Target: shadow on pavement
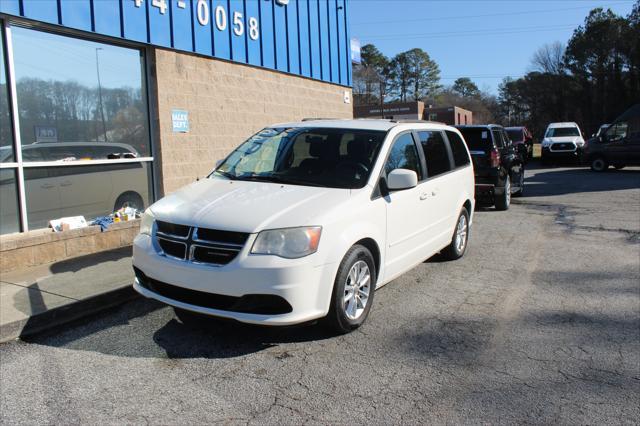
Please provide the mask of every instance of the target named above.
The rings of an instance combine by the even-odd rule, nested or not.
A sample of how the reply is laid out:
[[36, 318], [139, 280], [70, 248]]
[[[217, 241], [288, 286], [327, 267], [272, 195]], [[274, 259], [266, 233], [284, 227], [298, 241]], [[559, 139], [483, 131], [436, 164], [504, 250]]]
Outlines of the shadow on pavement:
[[616, 191], [640, 188], [640, 169], [633, 169], [596, 173], [587, 169], [577, 168], [566, 168], [552, 169], [544, 168], [528, 177], [525, 182], [525, 191], [522, 199], [540, 196], [554, 196], [579, 193]]

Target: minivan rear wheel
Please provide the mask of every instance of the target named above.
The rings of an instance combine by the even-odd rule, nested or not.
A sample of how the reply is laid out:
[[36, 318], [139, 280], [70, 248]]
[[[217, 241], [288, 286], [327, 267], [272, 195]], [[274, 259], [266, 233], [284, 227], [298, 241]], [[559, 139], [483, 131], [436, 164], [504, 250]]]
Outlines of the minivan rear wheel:
[[325, 321], [331, 328], [340, 333], [347, 333], [361, 326], [367, 318], [373, 302], [377, 278], [375, 264], [372, 254], [366, 247], [359, 245], [353, 245], [345, 255], [339, 267], [334, 284], [330, 309]]
[[463, 207], [458, 218], [454, 231], [450, 245], [440, 252], [445, 260], [457, 260], [463, 256], [467, 248], [469, 235], [469, 213], [465, 207]]

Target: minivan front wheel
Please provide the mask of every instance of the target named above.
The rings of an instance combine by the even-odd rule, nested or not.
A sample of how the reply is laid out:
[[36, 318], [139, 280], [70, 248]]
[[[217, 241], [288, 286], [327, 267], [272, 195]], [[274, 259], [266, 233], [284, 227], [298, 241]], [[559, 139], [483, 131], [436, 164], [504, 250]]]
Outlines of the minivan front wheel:
[[372, 254], [365, 246], [355, 245], [346, 253], [341, 263], [336, 276], [329, 313], [325, 319], [329, 326], [340, 333], [347, 333], [357, 328], [364, 323], [371, 308], [375, 292], [376, 278], [376, 270]]

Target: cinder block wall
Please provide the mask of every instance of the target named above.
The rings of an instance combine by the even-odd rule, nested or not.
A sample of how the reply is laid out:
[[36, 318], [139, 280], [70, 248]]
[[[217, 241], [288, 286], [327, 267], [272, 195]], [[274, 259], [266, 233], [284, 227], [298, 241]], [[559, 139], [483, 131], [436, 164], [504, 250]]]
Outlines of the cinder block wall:
[[[275, 123], [299, 120], [306, 117], [341, 118], [353, 118], [352, 103], [344, 103], [344, 94], [347, 90], [351, 100], [351, 89], [344, 87], [258, 68], [159, 49], [155, 49], [154, 59], [157, 100], [157, 113], [156, 122], [160, 151], [161, 192], [167, 194], [206, 175], [213, 169], [216, 161], [223, 158], [249, 136], [266, 126]], [[190, 129], [189, 133], [174, 133], [172, 129], [171, 109], [183, 109], [188, 111]]]

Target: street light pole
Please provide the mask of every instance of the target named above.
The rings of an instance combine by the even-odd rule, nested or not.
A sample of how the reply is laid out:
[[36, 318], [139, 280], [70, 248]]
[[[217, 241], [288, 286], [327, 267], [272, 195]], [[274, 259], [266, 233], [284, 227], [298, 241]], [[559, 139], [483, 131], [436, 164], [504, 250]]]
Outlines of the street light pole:
[[99, 67], [99, 60], [98, 51], [104, 48], [95, 48], [96, 54], [96, 67], [98, 84], [98, 88], [99, 104], [100, 112], [102, 123], [104, 137], [104, 141], [107, 142], [107, 137], [106, 124], [105, 120], [103, 104], [102, 95], [101, 83]]

